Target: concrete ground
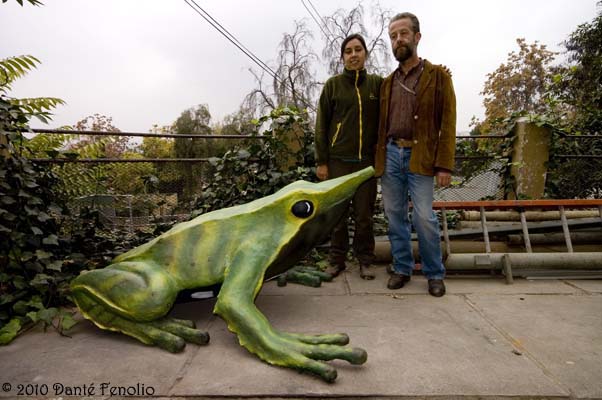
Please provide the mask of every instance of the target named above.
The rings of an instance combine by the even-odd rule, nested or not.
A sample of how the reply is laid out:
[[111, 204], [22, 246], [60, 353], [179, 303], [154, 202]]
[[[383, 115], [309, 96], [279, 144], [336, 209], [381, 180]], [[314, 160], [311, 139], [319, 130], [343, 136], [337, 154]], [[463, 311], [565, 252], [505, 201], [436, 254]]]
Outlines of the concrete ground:
[[41, 398], [66, 398], [88, 394], [95, 398], [141, 397], [192, 398], [218, 397], [229, 398], [301, 398], [305, 397], [368, 398], [602, 398], [602, 280], [518, 280], [508, 286], [502, 278], [448, 277], [447, 284], [448, 294], [441, 299], [427, 295], [425, 279], [416, 275], [406, 288], [394, 292], [387, 289], [385, 267], [378, 267], [376, 281], [362, 281], [355, 265], [350, 270], [318, 289], [291, 284], [283, 288], [268, 281], [257, 300], [257, 305], [276, 328], [286, 331], [314, 333], [347, 332], [351, 339], [351, 345], [367, 349], [369, 359], [365, 365], [354, 366], [342, 361], [331, 362], [338, 370], [338, 379], [331, 385], [315, 377], [266, 364], [242, 348], [220, 318], [212, 315], [213, 299], [177, 305], [173, 312], [174, 316], [196, 320], [198, 328], [209, 330], [211, 341], [207, 346], [188, 345], [183, 353], [173, 354], [144, 345], [126, 336], [100, 330], [87, 321], [79, 323], [67, 337], [35, 329], [21, 336], [8, 346], [0, 347], [0, 398], [35, 398], [36, 390]]

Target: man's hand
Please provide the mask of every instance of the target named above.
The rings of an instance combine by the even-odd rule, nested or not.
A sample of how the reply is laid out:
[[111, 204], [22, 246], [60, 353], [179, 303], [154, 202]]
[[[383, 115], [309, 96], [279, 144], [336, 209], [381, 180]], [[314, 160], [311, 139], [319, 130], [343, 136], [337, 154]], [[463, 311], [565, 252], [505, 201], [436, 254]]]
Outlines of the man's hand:
[[451, 173], [448, 171], [437, 171], [436, 174], [436, 182], [437, 186], [442, 187], [446, 187], [450, 185], [451, 183]]
[[450, 77], [452, 77], [452, 73], [450, 69], [445, 65], [440, 64], [440, 65], [444, 70], [444, 71], [448, 73]]
[[324, 180], [328, 179], [329, 175], [328, 166], [325, 164], [321, 164], [323, 165], [318, 165], [316, 170], [316, 174], [319, 180], [323, 181]]

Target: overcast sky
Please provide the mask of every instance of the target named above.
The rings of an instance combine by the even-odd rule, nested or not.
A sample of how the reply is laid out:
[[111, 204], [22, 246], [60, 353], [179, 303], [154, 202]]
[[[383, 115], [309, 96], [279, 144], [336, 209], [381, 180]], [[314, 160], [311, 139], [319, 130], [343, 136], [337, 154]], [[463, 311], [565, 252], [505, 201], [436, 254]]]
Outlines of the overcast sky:
[[[153, 124], [169, 125], [186, 109], [202, 103], [208, 104], [214, 123], [237, 110], [244, 97], [254, 86], [254, 80], [248, 69], [256, 66], [187, 5], [183, 0], [43, 0], [44, 7], [18, 6], [15, 0], [0, 5], [0, 59], [23, 54], [35, 55], [43, 64], [14, 84], [10, 95], [14, 97], [52, 96], [61, 98], [68, 103], [58, 108], [49, 127], [68, 125], [96, 113], [112, 117], [115, 126], [124, 131], [147, 132]], [[394, 12], [411, 11], [421, 20], [422, 39], [418, 49], [419, 56], [448, 66], [452, 70], [457, 99], [458, 131], [468, 131], [471, 117], [483, 118], [481, 91], [487, 75], [506, 60], [508, 52], [517, 50], [516, 38], [524, 37], [529, 44], [536, 40], [554, 50], [562, 50], [560, 45], [579, 24], [591, 21], [597, 13], [596, 0], [409, 0], [403, 1], [381, 0], [380, 4]], [[294, 32], [294, 20], [306, 19], [317, 39], [319, 30], [299, 0], [196, 0], [199, 4], [262, 60], [269, 64], [275, 60], [278, 46], [284, 32]], [[329, 15], [339, 8], [351, 9], [357, 2], [337, 0], [312, 0], [321, 15]], [[319, 80], [327, 78], [323, 72], [316, 72]], [[47, 127], [34, 120], [33, 127]], [[322, 48], [316, 45], [314, 50], [319, 54]], [[372, 3], [367, 0], [363, 3], [366, 8]]]

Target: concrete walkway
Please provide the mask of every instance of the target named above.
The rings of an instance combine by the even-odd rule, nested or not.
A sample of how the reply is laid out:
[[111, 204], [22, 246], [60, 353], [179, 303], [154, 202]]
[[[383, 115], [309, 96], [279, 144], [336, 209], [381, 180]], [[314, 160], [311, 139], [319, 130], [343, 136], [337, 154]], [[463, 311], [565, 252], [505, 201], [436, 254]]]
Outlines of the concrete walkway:
[[321, 333], [347, 332], [351, 339], [351, 345], [367, 349], [369, 362], [359, 367], [340, 361], [331, 362], [338, 370], [338, 380], [332, 385], [312, 376], [265, 364], [242, 348], [221, 319], [211, 314], [214, 299], [177, 305], [172, 315], [195, 320], [198, 327], [210, 331], [211, 343], [207, 346], [188, 345], [183, 353], [173, 354], [145, 345], [125, 336], [99, 330], [86, 320], [71, 331], [71, 338], [38, 329], [30, 331], [8, 346], [0, 347], [0, 398], [37, 398], [26, 394], [47, 394], [38, 398], [69, 398], [68, 394], [94, 394], [93, 398], [118, 398], [117, 394], [178, 398], [230, 397], [293, 398], [311, 397], [426, 398], [503, 398], [602, 398], [602, 280], [517, 280], [509, 286], [500, 278], [448, 278], [448, 294], [442, 298], [433, 298], [426, 293], [426, 280], [416, 276], [405, 289], [387, 291], [385, 268], [379, 266], [377, 280], [361, 281], [356, 266], [332, 282], [323, 284], [319, 289], [290, 284], [284, 288], [268, 281], [256, 303], [276, 328], [294, 332]]

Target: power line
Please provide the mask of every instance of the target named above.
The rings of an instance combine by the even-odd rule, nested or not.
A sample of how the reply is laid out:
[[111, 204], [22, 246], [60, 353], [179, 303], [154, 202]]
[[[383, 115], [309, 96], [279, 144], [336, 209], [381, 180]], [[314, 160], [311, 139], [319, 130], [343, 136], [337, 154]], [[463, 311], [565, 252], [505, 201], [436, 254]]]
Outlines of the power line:
[[325, 19], [321, 17], [321, 15], [314, 5], [312, 1], [311, 0], [307, 0], [311, 7], [322, 23], [323, 25], [331, 36], [334, 38], [335, 36], [326, 23]]
[[[233, 44], [256, 64], [278, 82], [284, 86], [289, 88], [293, 94], [297, 95], [298, 93], [286, 81], [279, 78], [277, 73], [274, 71], [258, 57], [248, 49], [232, 34], [206, 11], [193, 0], [184, 0], [188, 6], [189, 6], [206, 21], [229, 41]], [[301, 96], [299, 100], [308, 108], [315, 112], [316, 111], [314, 107], [306, 102]]]
[[317, 19], [321, 17], [319, 15], [318, 13], [318, 18], [314, 15], [310, 9], [309, 9], [304, 0], [301, 0], [301, 2], [305, 9], [306, 9], [310, 16], [318, 26], [327, 39], [330, 37], [329, 33], [325, 31], [323, 26], [321, 22]]
[[228, 40], [246, 55], [262, 69], [273, 77], [277, 79], [276, 74], [273, 70], [258, 57], [256, 56], [249, 50], [232, 34], [193, 0], [184, 0], [190, 7]]

